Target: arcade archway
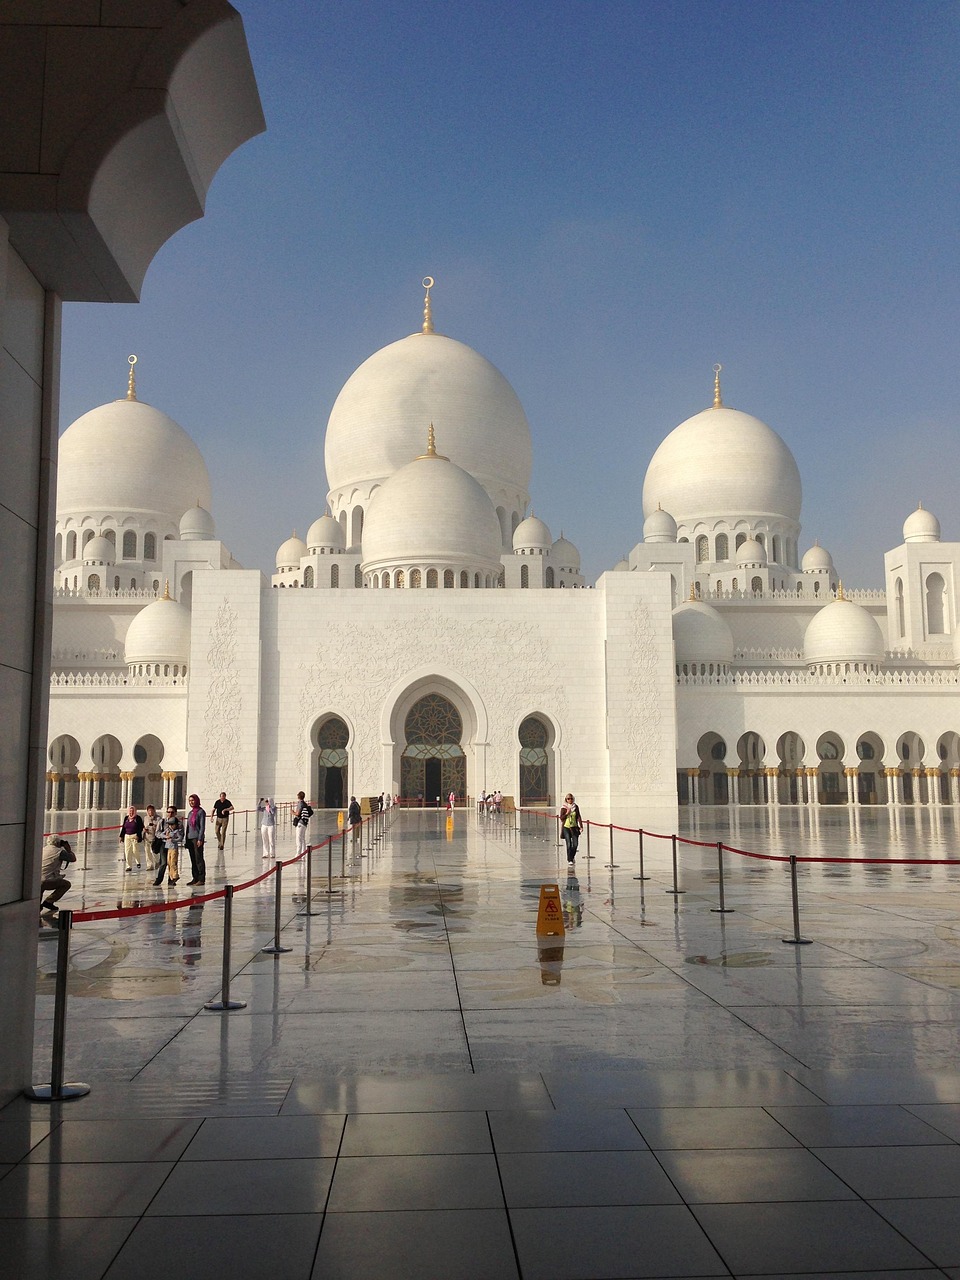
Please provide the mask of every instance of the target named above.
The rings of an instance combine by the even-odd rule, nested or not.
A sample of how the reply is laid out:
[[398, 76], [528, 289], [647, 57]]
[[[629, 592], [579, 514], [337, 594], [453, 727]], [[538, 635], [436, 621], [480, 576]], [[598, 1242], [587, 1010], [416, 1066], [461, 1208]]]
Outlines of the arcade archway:
[[423, 798], [425, 803], [432, 804], [452, 791], [462, 799], [466, 794], [466, 759], [463, 747], [463, 722], [459, 711], [452, 701], [439, 692], [426, 693], [416, 700], [405, 716], [403, 732], [404, 744], [401, 754], [401, 796], [406, 799]]

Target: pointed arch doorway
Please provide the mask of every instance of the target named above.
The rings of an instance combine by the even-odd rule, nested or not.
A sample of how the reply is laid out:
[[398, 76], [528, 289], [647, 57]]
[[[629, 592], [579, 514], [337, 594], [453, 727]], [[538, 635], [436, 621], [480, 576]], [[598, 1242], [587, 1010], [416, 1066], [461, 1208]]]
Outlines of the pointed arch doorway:
[[459, 711], [452, 701], [442, 694], [434, 692], [423, 695], [414, 702], [404, 718], [404, 744], [401, 755], [401, 795], [406, 799], [424, 798], [425, 803], [432, 804], [452, 791], [460, 798], [466, 795], [466, 758], [463, 746], [463, 722]]

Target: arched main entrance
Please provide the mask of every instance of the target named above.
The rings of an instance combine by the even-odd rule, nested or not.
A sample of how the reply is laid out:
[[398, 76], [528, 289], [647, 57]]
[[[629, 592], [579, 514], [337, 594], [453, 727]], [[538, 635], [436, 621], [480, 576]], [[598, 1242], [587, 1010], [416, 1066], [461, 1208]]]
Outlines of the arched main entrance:
[[460, 713], [451, 700], [438, 693], [429, 693], [416, 700], [404, 719], [404, 745], [401, 756], [401, 796], [406, 799], [422, 796], [428, 805], [452, 791], [462, 798], [466, 795], [466, 759], [462, 744], [463, 724]]

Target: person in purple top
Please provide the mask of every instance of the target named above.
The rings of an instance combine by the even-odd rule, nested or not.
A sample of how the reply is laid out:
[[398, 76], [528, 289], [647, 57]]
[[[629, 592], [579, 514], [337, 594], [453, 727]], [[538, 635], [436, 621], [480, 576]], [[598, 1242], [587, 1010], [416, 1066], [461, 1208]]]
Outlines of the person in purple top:
[[134, 865], [140, 869], [140, 847], [143, 841], [144, 823], [137, 811], [136, 807], [131, 805], [127, 811], [127, 815], [121, 824], [119, 837], [124, 853], [126, 863], [125, 873], [132, 872]]
[[206, 814], [200, 803], [200, 799], [195, 793], [189, 796], [189, 806], [185, 821], [185, 842], [190, 858], [193, 878], [188, 885], [205, 884], [205, 870], [204, 847]]

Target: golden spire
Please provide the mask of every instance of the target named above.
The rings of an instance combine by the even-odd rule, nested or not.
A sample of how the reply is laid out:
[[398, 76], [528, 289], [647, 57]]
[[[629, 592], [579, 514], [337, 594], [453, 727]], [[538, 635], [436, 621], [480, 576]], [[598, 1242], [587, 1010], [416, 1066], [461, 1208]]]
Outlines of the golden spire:
[[695, 581], [691, 581], [690, 589], [689, 602], [696, 602], [697, 598], [696, 593]]
[[171, 601], [172, 599], [169, 588], [169, 579], [165, 579], [164, 593], [161, 599]]
[[434, 334], [434, 329], [432, 314], [430, 292], [435, 282], [433, 277], [425, 276], [422, 281], [425, 292], [422, 331], [423, 334]]
[[428, 438], [427, 449], [424, 455], [419, 455], [420, 459], [450, 460], [443, 455], [440, 455], [437, 451], [434, 425], [431, 422], [428, 429]]
[[846, 599], [843, 588], [842, 580], [838, 582], [837, 599], [842, 601]]
[[138, 357], [132, 353], [128, 358], [129, 371], [128, 380], [128, 387], [125, 399], [129, 401], [137, 401], [135, 379], [135, 366], [138, 361]]
[[715, 409], [723, 407], [720, 382], [720, 373], [722, 369], [722, 365], [717, 363], [713, 366], [714, 376], [714, 393], [713, 408]]

